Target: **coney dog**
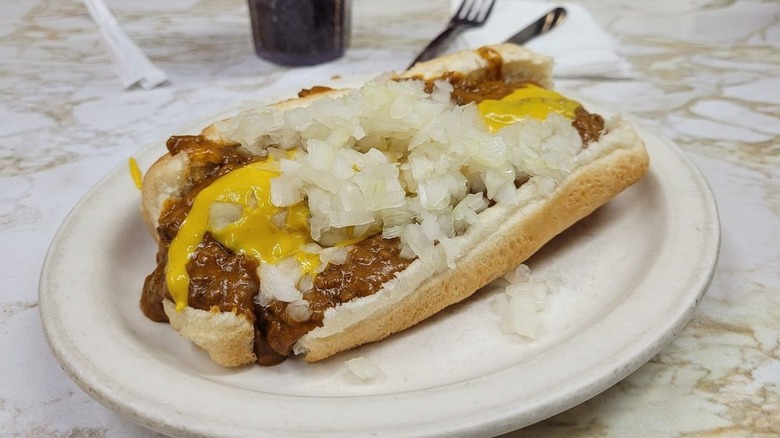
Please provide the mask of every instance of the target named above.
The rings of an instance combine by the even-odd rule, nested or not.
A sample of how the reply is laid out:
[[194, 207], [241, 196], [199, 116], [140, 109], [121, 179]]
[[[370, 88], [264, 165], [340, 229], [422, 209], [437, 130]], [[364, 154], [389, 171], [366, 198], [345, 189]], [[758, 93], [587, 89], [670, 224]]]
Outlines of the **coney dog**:
[[238, 366], [254, 362], [271, 366], [294, 354], [311, 363], [407, 329], [470, 295], [527, 259], [548, 241], [640, 179], [650, 163], [643, 143], [629, 123], [617, 117], [606, 120], [552, 90], [552, 59], [515, 45], [503, 44], [450, 55], [419, 64], [404, 73], [384, 75], [352, 91], [319, 87], [301, 92], [297, 98], [242, 113], [205, 127], [199, 135], [170, 137], [167, 153], [147, 170], [142, 187], [142, 216], [158, 243], [157, 266], [144, 283], [140, 307], [151, 320], [166, 322], [224, 366]]

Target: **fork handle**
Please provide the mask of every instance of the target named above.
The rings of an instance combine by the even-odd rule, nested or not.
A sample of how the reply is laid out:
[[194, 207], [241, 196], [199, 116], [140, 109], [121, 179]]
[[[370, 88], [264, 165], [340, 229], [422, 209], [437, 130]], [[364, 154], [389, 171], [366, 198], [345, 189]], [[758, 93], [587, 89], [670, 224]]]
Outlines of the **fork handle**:
[[434, 38], [406, 69], [411, 69], [416, 63], [426, 61], [433, 58], [447, 45], [458, 35], [462, 32], [464, 28], [455, 24], [449, 24], [447, 28]]

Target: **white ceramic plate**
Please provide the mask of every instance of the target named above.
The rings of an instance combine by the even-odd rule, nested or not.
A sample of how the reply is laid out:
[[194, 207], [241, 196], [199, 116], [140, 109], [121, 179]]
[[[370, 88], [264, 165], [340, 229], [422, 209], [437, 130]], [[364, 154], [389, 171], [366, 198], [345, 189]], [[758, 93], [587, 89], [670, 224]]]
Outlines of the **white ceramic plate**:
[[[559, 289], [548, 297], [542, 317], [545, 326], [535, 342], [525, 342], [500, 333], [498, 318], [489, 310], [492, 294], [486, 291], [401, 334], [312, 365], [293, 359], [274, 367], [220, 368], [167, 325], [145, 319], [138, 306], [143, 279], [154, 267], [155, 246], [139, 216], [139, 196], [125, 165], [113, 171], [76, 206], [53, 239], [40, 282], [40, 309], [46, 335], [59, 363], [77, 384], [103, 404], [154, 430], [173, 435], [214, 436], [492, 436], [533, 423], [583, 402], [619, 381], [655, 355], [685, 324], [709, 283], [716, 261], [719, 242], [719, 224], [714, 200], [702, 176], [675, 145], [645, 130], [639, 130], [651, 154], [651, 170], [645, 178], [547, 245], [528, 262], [534, 273], [555, 279]], [[350, 375], [343, 361], [359, 356], [365, 356], [380, 366], [382, 376], [365, 383]], [[136, 155], [144, 169], [165, 151], [162, 140]], [[194, 133], [223, 113], [182, 128], [181, 133]]]

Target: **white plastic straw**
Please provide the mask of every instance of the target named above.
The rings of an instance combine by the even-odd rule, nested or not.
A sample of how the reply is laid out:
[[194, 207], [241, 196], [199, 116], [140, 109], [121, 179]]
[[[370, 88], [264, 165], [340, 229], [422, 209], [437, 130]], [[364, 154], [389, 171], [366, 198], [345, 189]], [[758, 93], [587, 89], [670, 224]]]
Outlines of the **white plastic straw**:
[[114, 16], [102, 0], [83, 0], [92, 18], [98, 26], [100, 38], [109, 54], [122, 83], [126, 89], [138, 83], [144, 90], [153, 88], [167, 80], [167, 76], [162, 70], [155, 66], [136, 44], [122, 30]]

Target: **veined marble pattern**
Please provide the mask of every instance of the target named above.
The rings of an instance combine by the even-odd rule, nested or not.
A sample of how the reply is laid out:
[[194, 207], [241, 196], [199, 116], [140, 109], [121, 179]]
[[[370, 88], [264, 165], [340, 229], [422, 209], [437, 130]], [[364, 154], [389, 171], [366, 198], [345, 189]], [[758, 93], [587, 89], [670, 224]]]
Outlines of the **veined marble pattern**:
[[[256, 59], [252, 51], [245, 3], [222, 0], [149, 0], [109, 3], [127, 32], [170, 77], [170, 83], [150, 91], [122, 90], [81, 1], [6, 0], [0, 6], [0, 147], [0, 235], [5, 249], [0, 257], [4, 285], [0, 301], [0, 432], [2, 436], [46, 436], [61, 437], [156, 436], [102, 407], [74, 385], [59, 368], [44, 341], [37, 310], [37, 281], [48, 244], [68, 211], [104, 174], [142, 146], [195, 118], [261, 95], [264, 87], [308, 85], [315, 78], [371, 74], [402, 68], [448, 18], [448, 1], [425, 2], [364, 0], [355, 2], [352, 48], [344, 59], [325, 66], [290, 71]], [[780, 160], [780, 5], [775, 1], [704, 0], [641, 2], [602, 0], [585, 3], [600, 23], [619, 40], [619, 51], [634, 65], [636, 80], [559, 80], [559, 86], [623, 113], [669, 137], [685, 149], [709, 181], [719, 205], [722, 227], [722, 251], [713, 282], [689, 325], [658, 356], [616, 386], [582, 405], [508, 436], [608, 436], [763, 437], [780, 436], [780, 182], [777, 177]]]

